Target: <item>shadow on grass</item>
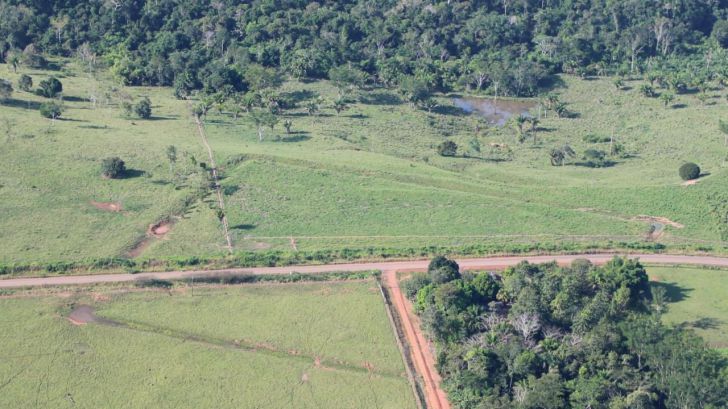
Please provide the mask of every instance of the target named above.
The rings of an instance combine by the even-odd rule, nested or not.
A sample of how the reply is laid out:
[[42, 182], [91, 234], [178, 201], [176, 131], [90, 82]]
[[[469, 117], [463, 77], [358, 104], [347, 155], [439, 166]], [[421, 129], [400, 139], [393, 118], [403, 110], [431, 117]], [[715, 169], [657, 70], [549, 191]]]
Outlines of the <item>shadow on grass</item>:
[[360, 96], [360, 102], [364, 104], [373, 105], [399, 105], [403, 103], [401, 99], [397, 96], [393, 94], [384, 92], [370, 92]]
[[145, 175], [146, 173], [145, 171], [136, 169], [126, 169], [125, 172], [115, 179], [128, 179], [137, 178]]
[[6, 106], [16, 108], [36, 110], [40, 108], [41, 103], [36, 101], [30, 101], [20, 100], [11, 98], [1, 102], [0, 101], [0, 106]]
[[310, 90], [298, 90], [284, 93], [284, 97], [291, 98], [292, 102], [296, 103], [311, 99], [317, 96], [317, 94]]
[[64, 95], [63, 98], [64, 101], [69, 102], [89, 102], [88, 99], [75, 96], [70, 96]]
[[666, 300], [671, 303], [679, 302], [686, 299], [688, 293], [693, 291], [693, 289], [682, 287], [675, 283], [667, 282], [651, 282], [651, 288], [660, 288], [664, 289], [665, 293]]
[[681, 103], [677, 104], [675, 104], [671, 105], [671, 108], [674, 109], [680, 109], [687, 108], [687, 104]]
[[281, 136], [279, 141], [282, 142], [290, 143], [295, 142], [301, 142], [306, 141], [311, 139], [312, 138], [308, 135], [308, 132], [293, 132], [290, 134], [285, 136]]
[[251, 224], [239, 224], [230, 227], [231, 229], [240, 230], [252, 230], [256, 228], [258, 226]]
[[461, 117], [470, 115], [469, 113], [461, 108], [455, 106], [449, 105], [439, 105], [432, 109], [432, 112], [442, 115], [455, 116]]

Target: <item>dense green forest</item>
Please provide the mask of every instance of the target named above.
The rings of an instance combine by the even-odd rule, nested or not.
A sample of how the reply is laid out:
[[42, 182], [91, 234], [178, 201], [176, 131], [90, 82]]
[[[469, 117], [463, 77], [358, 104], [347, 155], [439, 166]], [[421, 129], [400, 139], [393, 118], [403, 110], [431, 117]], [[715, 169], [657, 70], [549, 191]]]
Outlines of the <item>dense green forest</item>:
[[728, 0], [490, 0], [486, 1], [352, 0], [314, 2], [301, 0], [212, 1], [170, 0], [96, 0], [92, 1], [2, 0], [0, 4], [0, 52], [5, 60], [15, 65], [42, 63], [39, 54], [79, 56], [92, 63], [106, 63], [123, 82], [134, 85], [175, 85], [180, 92], [201, 89], [212, 92], [247, 90], [246, 71], [252, 67], [270, 67], [297, 78], [326, 78], [332, 69], [347, 63], [367, 74], [368, 82], [392, 86], [411, 76], [432, 90], [486, 90], [508, 95], [532, 95], [551, 81], [551, 74], [561, 72], [585, 75], [622, 74], [665, 67], [680, 68], [689, 76], [728, 77], [724, 48], [728, 46]]
[[407, 295], [412, 299], [426, 329], [438, 346], [438, 364], [450, 401], [458, 408], [531, 408], [535, 409], [590, 408], [720, 408], [728, 404], [728, 365], [718, 352], [708, 349], [700, 338], [689, 330], [664, 326], [659, 318], [665, 311], [665, 290], [659, 287], [652, 292], [645, 269], [638, 261], [616, 258], [603, 266], [594, 266], [585, 260], [577, 260], [569, 267], [562, 268], [554, 264], [533, 265], [525, 262], [498, 275], [489, 273], [461, 274], [457, 263], [439, 256], [431, 262], [428, 274], [416, 275], [403, 284]]

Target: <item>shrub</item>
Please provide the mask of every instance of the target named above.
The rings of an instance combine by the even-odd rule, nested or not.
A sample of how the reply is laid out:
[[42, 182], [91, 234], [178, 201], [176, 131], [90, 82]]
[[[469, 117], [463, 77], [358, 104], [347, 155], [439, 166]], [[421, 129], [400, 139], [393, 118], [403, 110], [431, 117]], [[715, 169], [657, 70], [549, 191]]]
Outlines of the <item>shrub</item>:
[[604, 151], [593, 149], [587, 149], [584, 153], [583, 159], [584, 161], [582, 164], [585, 166], [594, 168], [605, 167], [611, 166], [614, 163], [606, 159], [606, 154]]
[[18, 81], [18, 85], [19, 89], [20, 89], [27, 92], [31, 91], [33, 84], [33, 82], [32, 77], [26, 74], [21, 75], [21, 76]]
[[123, 175], [126, 170], [124, 161], [118, 157], [110, 157], [102, 160], [102, 175], [108, 178], [117, 178]]
[[12, 94], [13, 90], [11, 83], [9, 81], [2, 79], [0, 79], [0, 101], [3, 101], [10, 98]]
[[428, 273], [432, 282], [436, 284], [440, 284], [461, 278], [459, 270], [459, 265], [453, 260], [451, 260], [443, 256], [437, 256], [428, 264]]
[[54, 77], [51, 77], [47, 79], [40, 82], [37, 92], [38, 95], [48, 98], [53, 98], [62, 92], [63, 88], [62, 84], [59, 80]]
[[52, 102], [48, 102], [41, 104], [39, 110], [41, 115], [46, 118], [54, 120], [60, 117], [63, 113], [63, 109], [62, 105], [54, 101]]
[[444, 156], [451, 157], [456, 155], [458, 147], [456, 143], [452, 141], [446, 141], [442, 143], [437, 147], [437, 152], [442, 156]]
[[697, 164], [689, 162], [682, 165], [679, 169], [679, 173], [680, 177], [684, 180], [692, 180], [698, 178], [700, 175], [701, 170]]
[[418, 291], [422, 288], [430, 284], [431, 282], [430, 278], [426, 274], [420, 273], [416, 273], [402, 283], [402, 288], [404, 292], [406, 297], [410, 299], [414, 299]]
[[593, 134], [589, 134], [585, 135], [583, 138], [584, 142], [591, 143], [604, 143], [612, 141], [610, 136]]
[[151, 101], [147, 96], [139, 102], [134, 106], [134, 111], [137, 116], [143, 119], [148, 119], [151, 117], [152, 113]]

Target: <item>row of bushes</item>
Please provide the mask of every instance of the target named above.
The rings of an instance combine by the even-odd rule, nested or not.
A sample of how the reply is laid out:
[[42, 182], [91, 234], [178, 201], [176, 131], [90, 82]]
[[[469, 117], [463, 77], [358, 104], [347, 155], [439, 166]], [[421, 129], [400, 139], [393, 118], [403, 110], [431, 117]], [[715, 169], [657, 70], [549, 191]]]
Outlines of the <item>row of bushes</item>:
[[661, 252], [666, 250], [681, 251], [728, 252], [728, 247], [718, 248], [711, 246], [672, 245], [668, 248], [665, 244], [660, 243], [636, 241], [609, 241], [598, 242], [510, 243], [486, 243], [463, 246], [431, 246], [415, 248], [397, 248], [377, 247], [330, 250], [289, 252], [285, 251], [247, 252], [236, 253], [230, 256], [196, 256], [138, 260], [123, 258], [105, 258], [66, 262], [32, 263], [0, 263], [0, 275], [31, 273], [54, 273], [104, 271], [125, 271], [131, 273], [143, 271], [159, 271], [181, 269], [207, 269], [245, 267], [267, 267], [306, 264], [321, 264], [359, 260], [375, 260], [399, 258], [418, 258], [431, 257], [438, 254], [448, 254], [460, 256], [483, 256], [499, 254], [556, 253], [560, 252], [585, 253], [603, 250], [629, 250], [651, 252]]

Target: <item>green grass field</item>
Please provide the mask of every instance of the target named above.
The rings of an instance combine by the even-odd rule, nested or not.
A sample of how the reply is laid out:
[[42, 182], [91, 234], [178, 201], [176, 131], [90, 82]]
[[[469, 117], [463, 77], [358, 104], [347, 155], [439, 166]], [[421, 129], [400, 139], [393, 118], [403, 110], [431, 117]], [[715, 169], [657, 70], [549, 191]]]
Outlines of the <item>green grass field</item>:
[[[728, 105], [719, 99], [724, 90], [713, 90], [705, 106], [692, 94], [679, 95], [672, 108], [665, 109], [659, 99], [642, 97], [637, 90], [641, 81], [628, 81], [628, 90], [617, 91], [609, 78], [586, 80], [563, 76], [563, 86], [556, 89], [575, 117], [558, 119], [552, 113], [542, 120], [536, 141], [517, 142], [513, 126], [484, 128], [477, 138], [482, 149], [477, 158], [443, 158], [433, 149], [447, 138], [466, 148], [474, 137], [476, 117], [455, 109], [449, 96], [438, 97], [440, 106], [431, 113], [413, 109], [390, 90], [362, 91], [358, 102], [339, 115], [325, 103], [317, 116], [306, 115], [302, 100], [318, 94], [330, 101], [337, 92], [328, 82], [286, 83], [281, 92], [299, 100], [299, 108], [288, 110], [282, 119], [292, 120], [292, 133], [287, 135], [280, 124], [259, 143], [255, 127], [244, 113], [238, 120], [212, 109], [205, 121], [205, 128], [223, 177], [226, 205], [236, 251], [293, 250], [292, 238], [298, 251], [375, 247], [404, 248], [436, 245], [458, 247], [475, 244], [634, 241], [644, 241], [651, 224], [637, 216], [665, 217], [677, 224], [665, 228], [658, 241], [718, 251], [726, 250], [724, 210], [715, 211], [725, 200], [728, 150], [717, 127], [717, 118], [728, 117]], [[29, 72], [36, 82], [53, 73], [64, 82], [65, 118], [52, 126], [33, 108], [43, 99], [20, 90], [1, 108], [0, 121], [11, 125], [0, 143], [0, 213], [0, 263], [46, 262], [124, 256], [143, 238], [149, 225], [171, 216], [176, 223], [164, 238], [152, 240], [139, 257], [154, 258], [225, 255], [225, 243], [210, 194], [201, 200], [194, 197], [199, 181], [175, 182], [164, 152], [166, 145], [176, 145], [180, 158], [175, 166], [191, 168], [190, 155], [205, 163], [207, 156], [193, 123], [189, 103], [174, 99], [170, 89], [120, 88], [102, 73], [89, 75], [70, 62], [59, 72]], [[550, 148], [568, 143], [580, 154], [587, 148], [609, 149], [606, 145], [583, 142], [584, 134], [609, 135], [613, 132], [628, 154], [610, 168], [592, 169], [581, 166], [551, 167], [548, 157]], [[151, 96], [155, 119], [147, 121], [123, 117], [118, 95]], [[105, 180], [98, 175], [101, 158], [120, 155], [138, 175], [121, 180]], [[682, 186], [676, 170], [683, 161], [697, 161], [707, 175], [694, 186]], [[490, 152], [490, 143], [508, 144], [512, 151], [512, 161]], [[90, 202], [121, 202], [122, 213], [96, 209]], [[100, 99], [94, 109], [88, 100], [90, 95], [111, 95]], [[17, 77], [6, 66], [0, 75], [15, 81]]]
[[669, 301], [668, 310], [664, 317], [665, 322], [675, 325], [683, 325], [694, 330], [705, 339], [707, 343], [711, 346], [728, 352], [728, 302], [725, 297], [728, 292], [728, 270], [673, 267], [657, 267], [649, 266], [647, 270], [653, 286], [665, 288]]
[[[232, 286], [220, 288], [196, 288], [193, 293], [185, 290], [118, 293], [75, 294], [69, 298], [60, 296], [0, 298], [4, 319], [0, 321], [0, 341], [4, 350], [0, 365], [0, 407], [96, 408], [100, 407], [157, 408], [193, 407], [204, 408], [415, 408], [414, 399], [376, 283], [368, 280], [363, 282], [273, 285]], [[65, 319], [74, 303], [94, 305], [97, 315], [115, 320], [116, 326], [96, 322], [76, 327]]]

